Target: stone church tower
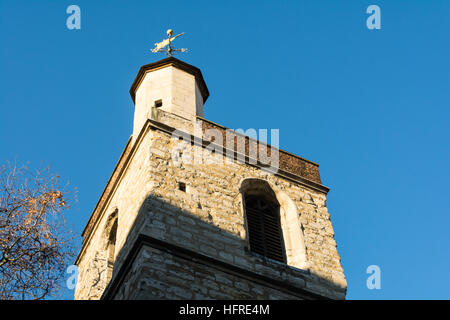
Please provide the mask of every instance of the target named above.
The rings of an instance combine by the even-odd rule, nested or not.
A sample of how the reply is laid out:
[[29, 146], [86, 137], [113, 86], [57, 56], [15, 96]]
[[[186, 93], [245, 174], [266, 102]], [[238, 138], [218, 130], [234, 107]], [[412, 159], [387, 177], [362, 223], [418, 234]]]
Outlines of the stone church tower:
[[[211, 122], [203, 117], [203, 107], [210, 93], [199, 69], [175, 58], [171, 57], [141, 67], [130, 89], [130, 94], [135, 105], [133, 132], [82, 234], [82, 247], [76, 260], [79, 271], [75, 299], [345, 299], [347, 285], [336, 247], [332, 225], [326, 203], [328, 188], [322, 185], [317, 164]], [[262, 160], [261, 151], [277, 160], [275, 170], [268, 170], [267, 159]]]

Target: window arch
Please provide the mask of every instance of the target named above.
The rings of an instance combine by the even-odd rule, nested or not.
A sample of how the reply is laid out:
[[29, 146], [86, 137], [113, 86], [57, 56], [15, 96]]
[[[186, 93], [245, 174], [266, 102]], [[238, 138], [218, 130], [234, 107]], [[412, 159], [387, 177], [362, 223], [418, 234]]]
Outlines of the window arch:
[[246, 208], [246, 198], [253, 196], [261, 197], [275, 206], [280, 228], [280, 232], [281, 244], [285, 263], [290, 266], [302, 269], [309, 269], [309, 263], [307, 257], [302, 224], [300, 218], [299, 209], [296, 204], [291, 198], [287, 192], [268, 182], [268, 181], [257, 178], [246, 178], [241, 181], [240, 194], [241, 192], [242, 207], [244, 219], [244, 225], [247, 235], [247, 240], [251, 251], [257, 252], [254, 244], [252, 249], [250, 241], [252, 232], [249, 227], [249, 214]]
[[118, 222], [118, 211], [117, 209], [109, 216], [105, 226], [105, 230], [104, 232], [106, 239], [106, 281], [108, 282], [111, 280], [112, 276], [115, 257], [115, 251], [117, 234]]
[[280, 221], [280, 206], [270, 186], [265, 181], [253, 179], [244, 183], [242, 189], [244, 206], [245, 218], [248, 235], [249, 247], [250, 251], [257, 253], [269, 258], [286, 263], [286, 257], [284, 245], [283, 234]]

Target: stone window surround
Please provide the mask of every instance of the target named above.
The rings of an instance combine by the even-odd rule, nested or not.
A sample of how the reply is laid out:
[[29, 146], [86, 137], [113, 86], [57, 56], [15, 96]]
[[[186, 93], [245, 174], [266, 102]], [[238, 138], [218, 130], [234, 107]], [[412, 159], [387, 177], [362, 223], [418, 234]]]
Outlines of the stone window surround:
[[[303, 235], [302, 226], [297, 209], [297, 207], [292, 199], [284, 192], [280, 190], [267, 181], [257, 178], [246, 178], [241, 181], [240, 194], [241, 192], [241, 204], [240, 208], [241, 212], [241, 216], [245, 217], [244, 200], [245, 194], [251, 193], [254, 194], [268, 194], [273, 196], [280, 206], [280, 222], [283, 235], [286, 260], [286, 264], [295, 268], [302, 269], [308, 269], [308, 265], [306, 253], [306, 248]], [[246, 235], [248, 235], [247, 221], [245, 222]], [[248, 236], [246, 236], [247, 246], [249, 248], [249, 241]]]

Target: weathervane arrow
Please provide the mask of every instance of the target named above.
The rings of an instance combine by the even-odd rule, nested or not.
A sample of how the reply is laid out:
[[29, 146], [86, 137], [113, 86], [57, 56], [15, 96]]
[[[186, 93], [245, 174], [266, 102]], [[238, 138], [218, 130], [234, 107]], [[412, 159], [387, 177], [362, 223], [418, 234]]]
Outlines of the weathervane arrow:
[[174, 52], [186, 52], [187, 50], [186, 48], [176, 49], [178, 48], [173, 48], [171, 42], [177, 38], [178, 37], [184, 34], [184, 32], [172, 37], [173, 33], [173, 29], [168, 29], [170, 30], [167, 30], [168, 39], [166, 39], [158, 43], [155, 43], [155, 48], [150, 50], [154, 53], [161, 52], [166, 53], [170, 58]]

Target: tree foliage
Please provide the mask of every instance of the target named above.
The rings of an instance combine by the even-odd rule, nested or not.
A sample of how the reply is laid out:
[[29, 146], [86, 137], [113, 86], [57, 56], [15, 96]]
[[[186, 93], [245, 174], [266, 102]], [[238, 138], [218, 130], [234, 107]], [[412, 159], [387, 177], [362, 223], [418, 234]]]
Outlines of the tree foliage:
[[37, 171], [33, 171], [26, 167], [19, 167], [9, 164], [0, 166], [0, 299], [12, 300], [17, 299], [43, 299], [56, 296], [60, 291], [67, 267], [73, 259], [74, 253], [73, 236], [65, 221], [64, 214], [68, 208], [72, 193], [62, 189], [59, 184], [59, 177], [52, 174], [48, 167]]

